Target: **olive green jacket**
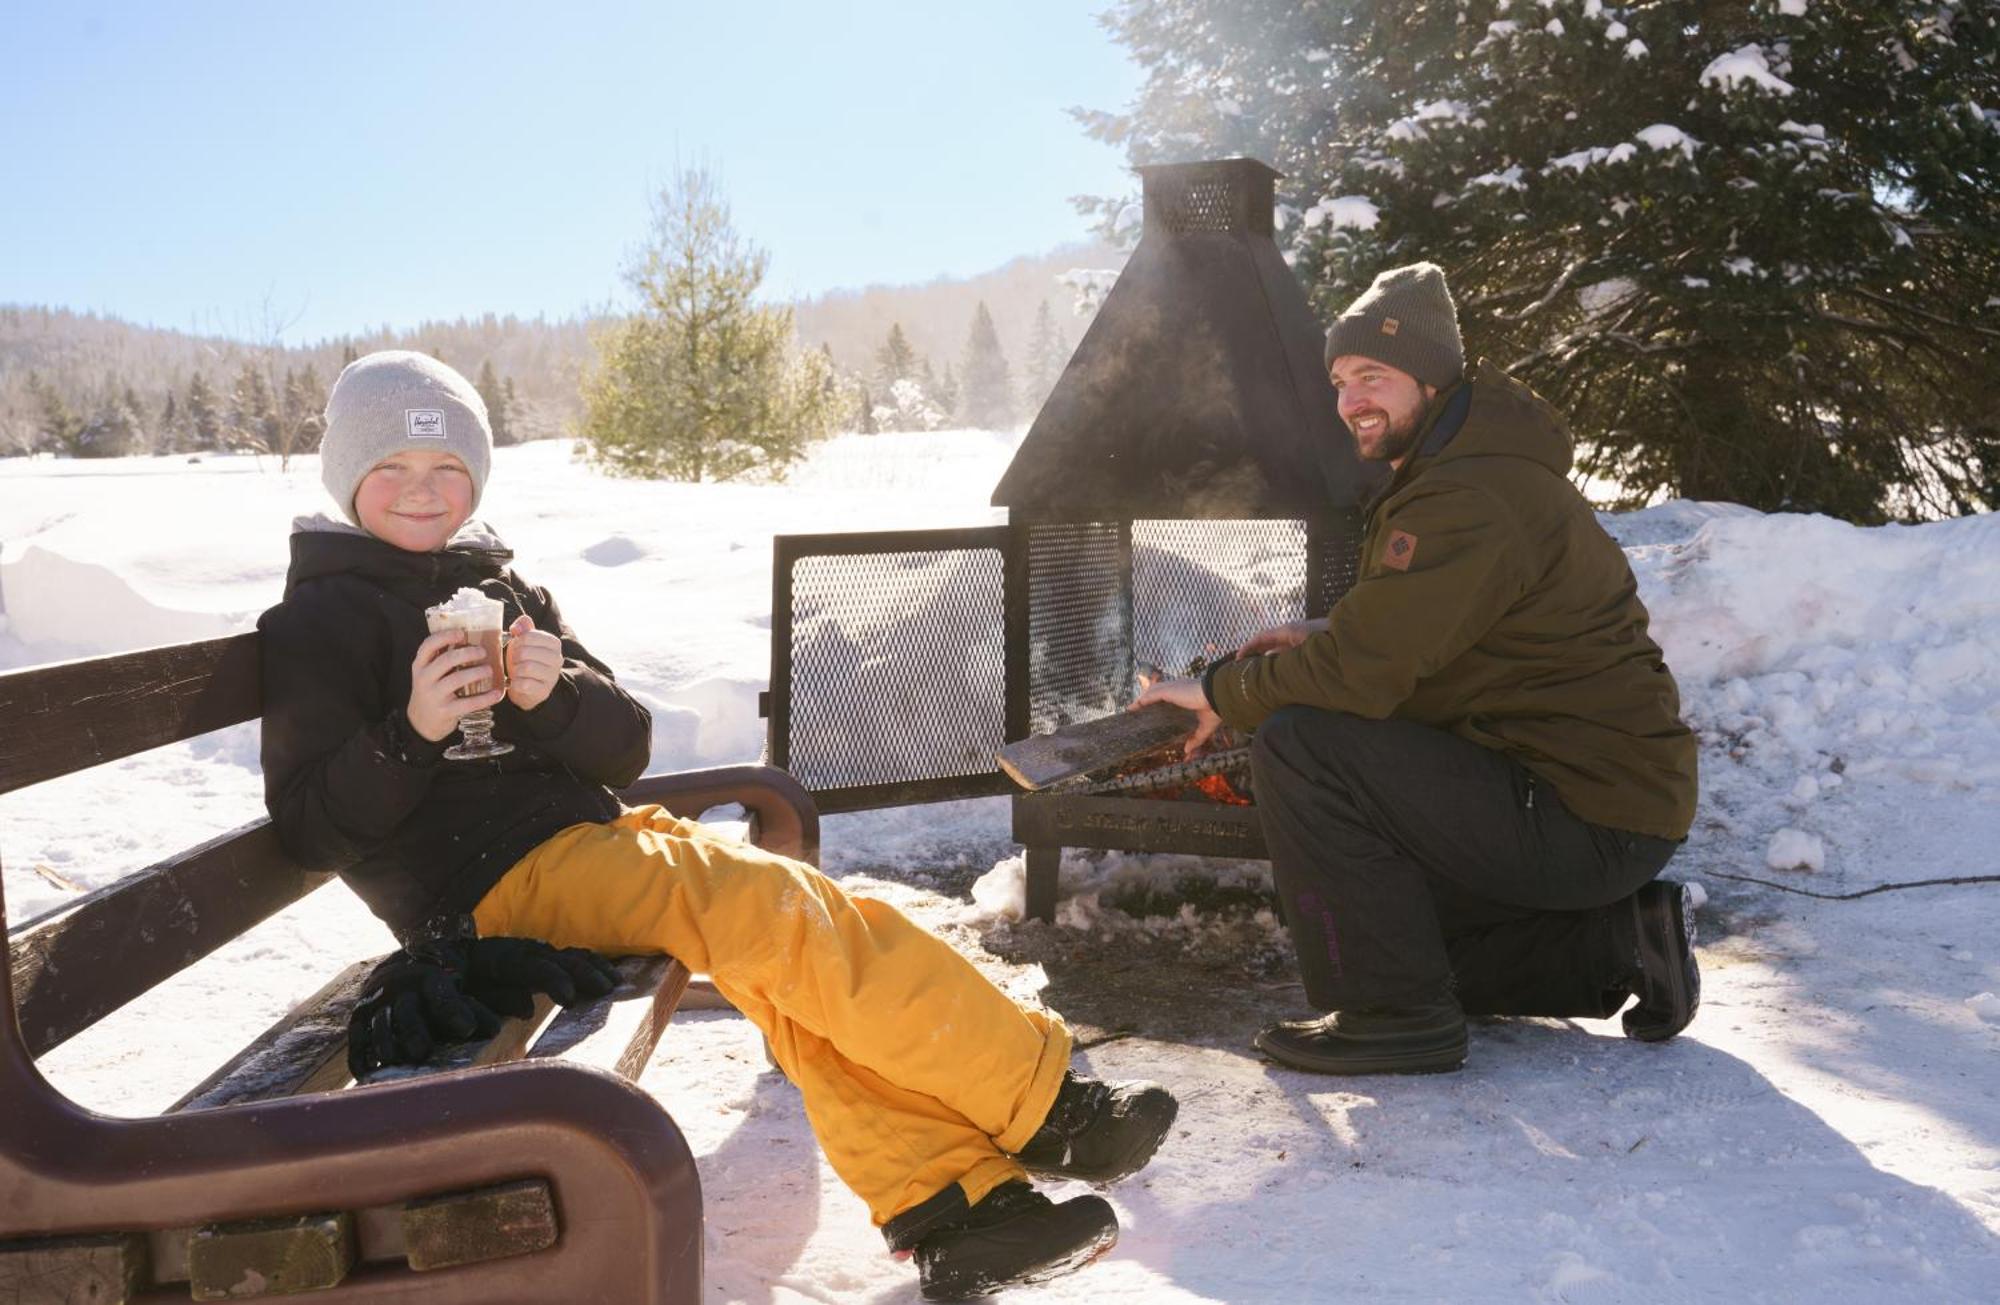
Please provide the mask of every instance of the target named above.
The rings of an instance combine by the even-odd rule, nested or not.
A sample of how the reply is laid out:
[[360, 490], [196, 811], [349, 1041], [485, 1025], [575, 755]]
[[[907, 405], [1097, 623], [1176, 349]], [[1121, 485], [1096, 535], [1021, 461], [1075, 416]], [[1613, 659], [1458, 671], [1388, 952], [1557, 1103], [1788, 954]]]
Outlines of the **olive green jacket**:
[[1415, 454], [1394, 475], [1372, 508], [1355, 585], [1330, 613], [1328, 628], [1288, 651], [1225, 663], [1208, 679], [1216, 711], [1235, 728], [1250, 730], [1279, 707], [1295, 704], [1426, 724], [1509, 755], [1550, 785], [1574, 814], [1592, 823], [1673, 839], [1686, 836], [1697, 795], [1697, 740], [1680, 718], [1677, 687], [1653, 638], [1627, 560], [1568, 478], [1573, 446], [1563, 423], [1546, 402], [1502, 372], [1474, 366], [1463, 383], [1434, 400]]

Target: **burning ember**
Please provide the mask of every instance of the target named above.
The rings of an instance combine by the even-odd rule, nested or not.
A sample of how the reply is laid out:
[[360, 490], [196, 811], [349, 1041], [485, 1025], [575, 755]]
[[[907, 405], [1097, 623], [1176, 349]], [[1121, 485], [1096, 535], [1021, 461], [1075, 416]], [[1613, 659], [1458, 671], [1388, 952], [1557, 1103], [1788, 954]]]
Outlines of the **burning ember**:
[[[1243, 806], [1254, 805], [1249, 781], [1247, 741], [1224, 725], [1194, 755], [1184, 757], [1178, 742], [1131, 758], [1116, 774], [1092, 787], [1119, 790], [1129, 796], [1165, 800], [1207, 802]], [[1212, 644], [1191, 661], [1184, 675], [1200, 677], [1218, 650]], [[1136, 678], [1141, 691], [1167, 675], [1156, 664], [1143, 667]]]

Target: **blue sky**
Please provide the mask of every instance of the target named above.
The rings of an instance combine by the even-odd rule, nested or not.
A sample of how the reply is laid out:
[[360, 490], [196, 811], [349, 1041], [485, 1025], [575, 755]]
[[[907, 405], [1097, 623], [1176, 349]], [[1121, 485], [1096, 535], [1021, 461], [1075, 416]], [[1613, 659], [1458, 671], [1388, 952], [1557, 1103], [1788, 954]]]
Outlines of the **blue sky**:
[[278, 324], [289, 342], [476, 312], [566, 315], [622, 298], [619, 267], [647, 230], [649, 198], [680, 164], [705, 162], [718, 172], [740, 229], [772, 253], [769, 296], [970, 274], [1087, 234], [1068, 197], [1128, 188], [1119, 153], [1084, 136], [1066, 109], [1125, 107], [1140, 75], [1096, 21], [1092, 0], [1015, 0], [1005, 5], [949, 3], [572, 4], [0, 3], [0, 302], [62, 305], [164, 326], [255, 336]]

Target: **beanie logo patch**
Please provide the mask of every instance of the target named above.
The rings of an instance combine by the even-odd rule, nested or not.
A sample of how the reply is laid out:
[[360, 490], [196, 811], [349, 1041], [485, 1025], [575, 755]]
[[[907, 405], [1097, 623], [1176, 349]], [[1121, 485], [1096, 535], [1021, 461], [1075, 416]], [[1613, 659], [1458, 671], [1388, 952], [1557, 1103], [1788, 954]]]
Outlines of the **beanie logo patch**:
[[1400, 329], [1400, 323], [1399, 319], [1391, 317], [1384, 319], [1380, 327], [1381, 333], [1387, 336], [1394, 336], [1398, 334]]
[[1418, 537], [1405, 531], [1392, 531], [1384, 549], [1383, 566], [1400, 571], [1407, 571], [1413, 560]]
[[432, 409], [405, 409], [407, 436], [416, 439], [447, 439], [444, 410]]

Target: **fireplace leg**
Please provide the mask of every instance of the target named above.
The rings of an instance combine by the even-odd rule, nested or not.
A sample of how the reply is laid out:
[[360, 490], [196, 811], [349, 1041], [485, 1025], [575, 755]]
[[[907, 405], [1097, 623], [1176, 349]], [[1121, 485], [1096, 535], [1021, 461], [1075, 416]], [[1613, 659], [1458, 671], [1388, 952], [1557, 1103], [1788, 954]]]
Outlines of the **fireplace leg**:
[[1026, 889], [1026, 918], [1053, 922], [1058, 885], [1058, 877], [1062, 848], [1030, 845], [1026, 848], [1025, 861]]

